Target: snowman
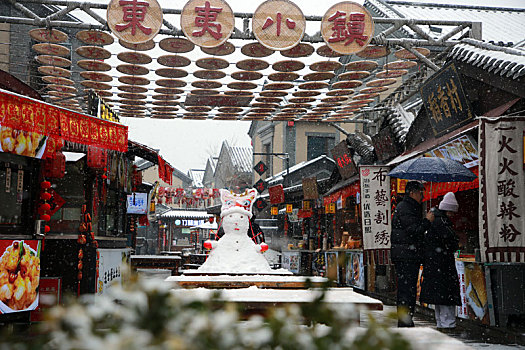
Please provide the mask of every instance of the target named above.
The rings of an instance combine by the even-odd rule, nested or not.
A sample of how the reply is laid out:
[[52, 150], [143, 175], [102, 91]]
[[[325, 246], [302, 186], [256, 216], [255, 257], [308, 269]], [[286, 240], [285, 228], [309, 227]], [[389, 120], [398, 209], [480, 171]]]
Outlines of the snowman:
[[243, 194], [236, 194], [224, 189], [220, 190], [222, 204], [221, 211], [221, 224], [224, 230], [224, 235], [217, 241], [205, 241], [204, 247], [211, 250], [207, 259], [197, 270], [199, 272], [233, 274], [242, 274], [267, 273], [273, 271], [262, 253], [268, 249], [267, 243], [255, 244], [247, 234], [250, 227], [251, 210], [257, 193], [255, 189], [246, 190]]

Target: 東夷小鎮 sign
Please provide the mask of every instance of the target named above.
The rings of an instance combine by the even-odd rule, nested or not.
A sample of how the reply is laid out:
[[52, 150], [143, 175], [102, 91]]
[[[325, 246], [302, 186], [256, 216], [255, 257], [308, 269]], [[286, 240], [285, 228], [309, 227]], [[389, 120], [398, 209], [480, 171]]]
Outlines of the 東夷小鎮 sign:
[[363, 247], [365, 250], [376, 249], [390, 249], [390, 244], [391, 227], [390, 220], [391, 216], [390, 179], [387, 175], [389, 171], [388, 167], [380, 166], [367, 166], [359, 166], [360, 175], [361, 195], [362, 225], [363, 239]]
[[187, 2], [182, 10], [180, 22], [182, 30], [188, 40], [201, 47], [208, 48], [216, 47], [221, 45], [228, 40], [234, 30], [235, 20], [232, 9], [224, 0], [191, 0]]
[[428, 116], [435, 136], [440, 136], [457, 128], [466, 122], [473, 119], [473, 113], [469, 102], [463, 90], [460, 77], [453, 63], [444, 67], [425, 82], [420, 89], [420, 94]]
[[107, 8], [107, 23], [112, 33], [120, 39], [128, 43], [137, 44], [146, 42], [154, 38], [159, 32], [163, 22], [163, 14], [162, 9], [156, 0], [111, 0]]
[[364, 7], [357, 3], [349, 1], [343, 1], [332, 6], [324, 15], [321, 24], [321, 34], [326, 44], [334, 51], [341, 54], [347, 55], [359, 52], [365, 49], [373, 37], [374, 33], [374, 22], [372, 16]]

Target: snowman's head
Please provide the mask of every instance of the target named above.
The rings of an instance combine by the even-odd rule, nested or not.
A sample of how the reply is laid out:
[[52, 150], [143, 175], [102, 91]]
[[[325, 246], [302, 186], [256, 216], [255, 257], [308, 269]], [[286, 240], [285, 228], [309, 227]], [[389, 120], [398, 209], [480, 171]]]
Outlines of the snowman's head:
[[222, 204], [221, 211], [221, 218], [231, 213], [237, 212], [243, 214], [249, 218], [251, 218], [252, 214], [251, 210], [257, 193], [255, 189], [248, 190], [241, 194], [236, 194], [229, 191], [225, 189], [220, 189], [221, 196], [221, 200]]
[[244, 213], [236, 212], [232, 212], [222, 217], [222, 226], [224, 230], [225, 234], [240, 235], [244, 235], [248, 232], [249, 224], [249, 217]]

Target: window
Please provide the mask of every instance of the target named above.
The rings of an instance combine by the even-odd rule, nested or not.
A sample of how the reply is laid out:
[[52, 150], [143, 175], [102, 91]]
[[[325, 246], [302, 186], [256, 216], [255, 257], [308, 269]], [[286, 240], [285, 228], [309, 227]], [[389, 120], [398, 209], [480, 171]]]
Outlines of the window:
[[335, 145], [335, 137], [331, 136], [308, 136], [307, 145], [307, 160], [314, 159], [322, 155], [330, 155], [329, 152]]

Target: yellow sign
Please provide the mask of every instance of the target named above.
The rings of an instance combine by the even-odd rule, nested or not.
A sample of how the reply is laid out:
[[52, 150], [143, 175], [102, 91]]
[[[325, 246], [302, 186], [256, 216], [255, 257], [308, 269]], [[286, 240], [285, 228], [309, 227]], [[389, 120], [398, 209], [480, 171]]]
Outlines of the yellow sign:
[[301, 207], [305, 210], [310, 210], [311, 208], [311, 206], [310, 201], [303, 201], [303, 206]]
[[273, 206], [272, 208], [271, 206], [271, 215], [278, 215], [278, 207]]
[[292, 213], [293, 209], [293, 205], [291, 204], [286, 204], [286, 213]]
[[329, 206], [329, 213], [331, 214], [335, 214], [336, 210], [336, 203], [330, 203]]

